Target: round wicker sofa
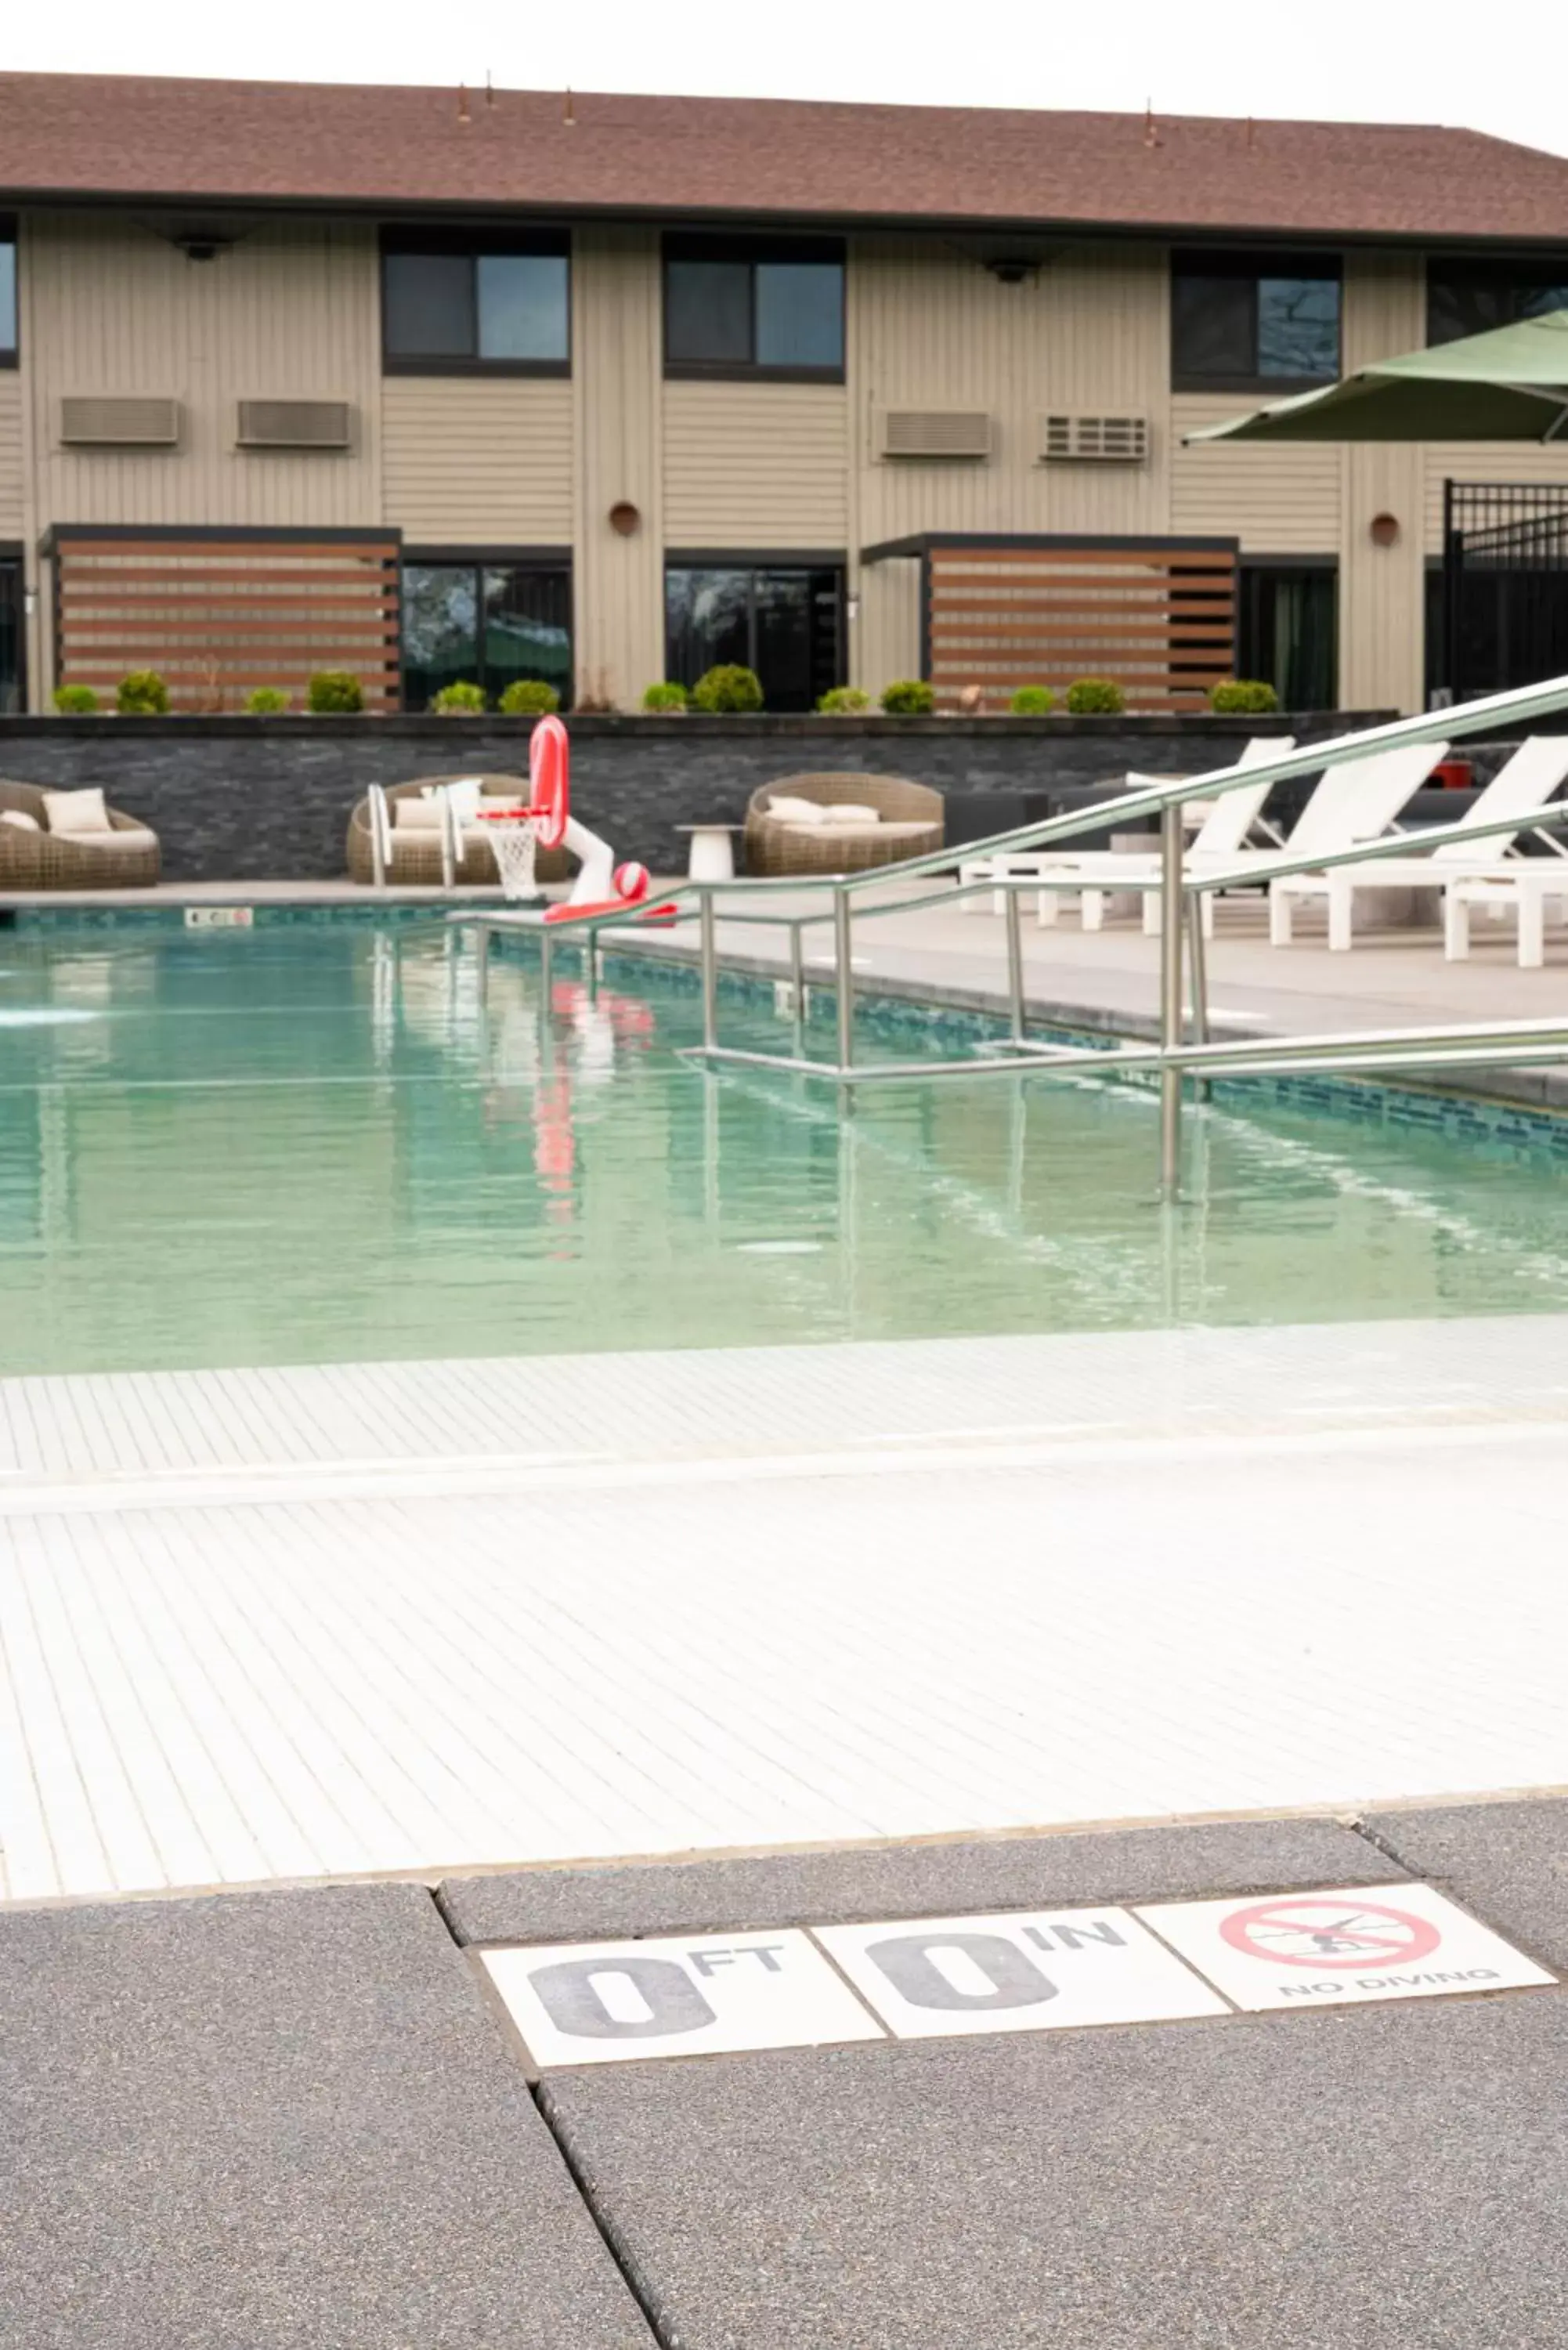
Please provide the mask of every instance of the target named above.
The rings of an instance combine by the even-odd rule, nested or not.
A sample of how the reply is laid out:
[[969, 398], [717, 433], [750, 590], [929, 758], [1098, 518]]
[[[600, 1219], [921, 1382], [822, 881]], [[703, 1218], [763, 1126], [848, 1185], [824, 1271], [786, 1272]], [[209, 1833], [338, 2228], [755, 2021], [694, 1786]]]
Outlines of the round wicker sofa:
[[[439, 888], [443, 884], [441, 839], [438, 830], [398, 831], [394, 806], [400, 799], [415, 798], [430, 787], [472, 779], [472, 769], [425, 777], [385, 788], [388, 800], [393, 804], [393, 860], [387, 880], [400, 887]], [[462, 886], [499, 886], [499, 876], [485, 825], [464, 827], [462, 862], [457, 873]], [[372, 885], [375, 876], [368, 798], [360, 798], [350, 815], [347, 837], [347, 861], [350, 878], [358, 884]], [[484, 775], [483, 797], [500, 806], [527, 805], [530, 794], [528, 780], [512, 774]], [[571, 868], [566, 850], [539, 848], [535, 869], [541, 884], [565, 880]]]
[[[856, 772], [819, 772], [776, 778], [753, 791], [747, 810], [744, 836], [746, 870], [756, 876], [842, 874], [890, 865], [941, 848], [944, 837], [944, 803], [940, 792], [907, 778]], [[775, 794], [827, 806], [856, 805], [877, 808], [878, 820], [875, 825], [815, 825], [772, 816], [768, 806]]]
[[12, 811], [31, 817], [37, 828], [0, 822], [0, 890], [34, 891], [140, 889], [157, 884], [161, 871], [161, 848], [156, 834], [129, 815], [111, 807], [107, 810], [109, 830], [98, 834], [52, 833], [48, 828], [46, 789], [16, 780], [0, 778], [0, 812]]

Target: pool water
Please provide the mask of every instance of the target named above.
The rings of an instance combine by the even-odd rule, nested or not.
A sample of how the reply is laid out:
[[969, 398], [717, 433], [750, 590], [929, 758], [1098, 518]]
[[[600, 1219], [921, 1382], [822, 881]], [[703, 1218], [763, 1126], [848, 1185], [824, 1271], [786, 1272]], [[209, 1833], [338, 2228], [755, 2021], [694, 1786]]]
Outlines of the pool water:
[[[1563, 1159], [1293, 1108], [1263, 1087], [1189, 1117], [1189, 1201], [1174, 1217], [1155, 1207], [1153, 1097], [1116, 1084], [996, 1078], [867, 1089], [842, 1120], [832, 1090], [774, 1073], [711, 1076], [679, 1055], [697, 1037], [697, 999], [679, 976], [623, 965], [592, 1003], [578, 980], [557, 975], [545, 1002], [536, 962], [498, 956], [482, 1005], [471, 953], [446, 927], [338, 922], [227, 931], [50, 926], [0, 934], [0, 1373], [260, 1364], [1484, 1313], [1568, 1308], [1568, 1185]], [[724, 1009], [725, 1038], [787, 1046], [789, 1030], [757, 995]]]

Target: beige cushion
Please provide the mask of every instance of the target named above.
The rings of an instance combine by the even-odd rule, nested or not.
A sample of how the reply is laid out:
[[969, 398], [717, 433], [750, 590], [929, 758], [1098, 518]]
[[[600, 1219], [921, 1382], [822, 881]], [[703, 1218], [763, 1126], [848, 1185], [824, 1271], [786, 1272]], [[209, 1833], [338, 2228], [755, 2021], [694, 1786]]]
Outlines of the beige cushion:
[[886, 829], [891, 831], [893, 827], [884, 827], [877, 823], [869, 824], [851, 823], [829, 826], [786, 820], [782, 827], [787, 832], [820, 834], [826, 831], [835, 837], [853, 837], [866, 835], [875, 830], [879, 833]]
[[826, 806], [821, 813], [829, 825], [854, 825], [861, 827], [880, 823], [880, 812], [874, 807], [867, 805], [849, 803], [837, 803]]
[[397, 799], [392, 804], [394, 830], [413, 831], [433, 834], [439, 833], [441, 822], [441, 808], [438, 797], [420, 795]]
[[42, 829], [35, 816], [25, 811], [14, 809], [0, 810], [0, 822], [17, 829], [37, 833]]
[[818, 824], [826, 820], [828, 810], [821, 804], [800, 796], [784, 794], [772, 794], [767, 804], [768, 814], [780, 818], [804, 824]]
[[436, 801], [443, 792], [452, 804], [456, 819], [461, 826], [468, 826], [475, 820], [483, 795], [484, 779], [478, 776], [458, 778], [444, 785], [426, 786], [422, 797]]
[[68, 791], [45, 791], [44, 801], [47, 827], [52, 834], [62, 836], [105, 833], [111, 829], [102, 789], [96, 787]]
[[155, 848], [158, 845], [156, 834], [149, 828], [137, 825], [107, 831], [100, 834], [83, 834], [74, 843], [88, 852], [104, 852]]

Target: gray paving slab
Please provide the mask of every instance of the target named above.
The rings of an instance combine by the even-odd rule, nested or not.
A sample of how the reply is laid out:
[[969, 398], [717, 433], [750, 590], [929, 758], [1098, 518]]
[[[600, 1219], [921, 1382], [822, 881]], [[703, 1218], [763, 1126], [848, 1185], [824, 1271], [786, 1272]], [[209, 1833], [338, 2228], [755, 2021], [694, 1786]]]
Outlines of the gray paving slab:
[[470, 1970], [422, 1888], [392, 1886], [12, 1913], [0, 1917], [0, 2341], [13, 2350], [649, 2350], [647, 2328], [570, 2179]]
[[665, 2341], [701, 2350], [1557, 2350], [1568, 2334], [1568, 1995], [1542, 1990], [1492, 1998], [1078, 2033], [609, 2066], [549, 2076], [545, 2106]]
[[595, 1867], [535, 1869], [448, 1879], [439, 1891], [453, 1932], [465, 1943], [573, 1939], [795, 1925], [1085, 1902], [1191, 1898], [1390, 1880], [1402, 1873], [1367, 1840], [1329, 1818], [1294, 1818], [886, 1846]]
[[1408, 1872], [1438, 1883], [1543, 1963], [1568, 1970], [1568, 1800], [1543, 1798], [1390, 1812], [1370, 1815], [1366, 1825], [1386, 1848], [1397, 1853]]

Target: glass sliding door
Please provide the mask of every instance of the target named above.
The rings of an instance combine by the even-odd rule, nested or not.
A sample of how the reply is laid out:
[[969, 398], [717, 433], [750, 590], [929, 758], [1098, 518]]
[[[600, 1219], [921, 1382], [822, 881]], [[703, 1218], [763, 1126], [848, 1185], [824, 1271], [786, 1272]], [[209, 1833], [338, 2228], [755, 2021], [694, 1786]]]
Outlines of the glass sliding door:
[[766, 708], [781, 712], [810, 712], [822, 693], [842, 681], [843, 573], [840, 567], [739, 562], [730, 565], [670, 565], [666, 571], [667, 674], [690, 687], [711, 666], [735, 663], [753, 669], [762, 682]]
[[26, 669], [23, 566], [20, 557], [0, 557], [0, 715], [19, 713], [26, 708]]
[[1337, 576], [1334, 565], [1248, 563], [1241, 572], [1238, 675], [1273, 684], [1282, 709], [1293, 711], [1329, 711], [1337, 702]]
[[571, 578], [566, 567], [504, 562], [415, 561], [403, 566], [402, 633], [405, 707], [415, 711], [426, 708], [443, 687], [460, 681], [480, 684], [493, 707], [507, 685], [518, 680], [536, 680], [555, 687], [564, 706], [570, 704], [572, 686]]

